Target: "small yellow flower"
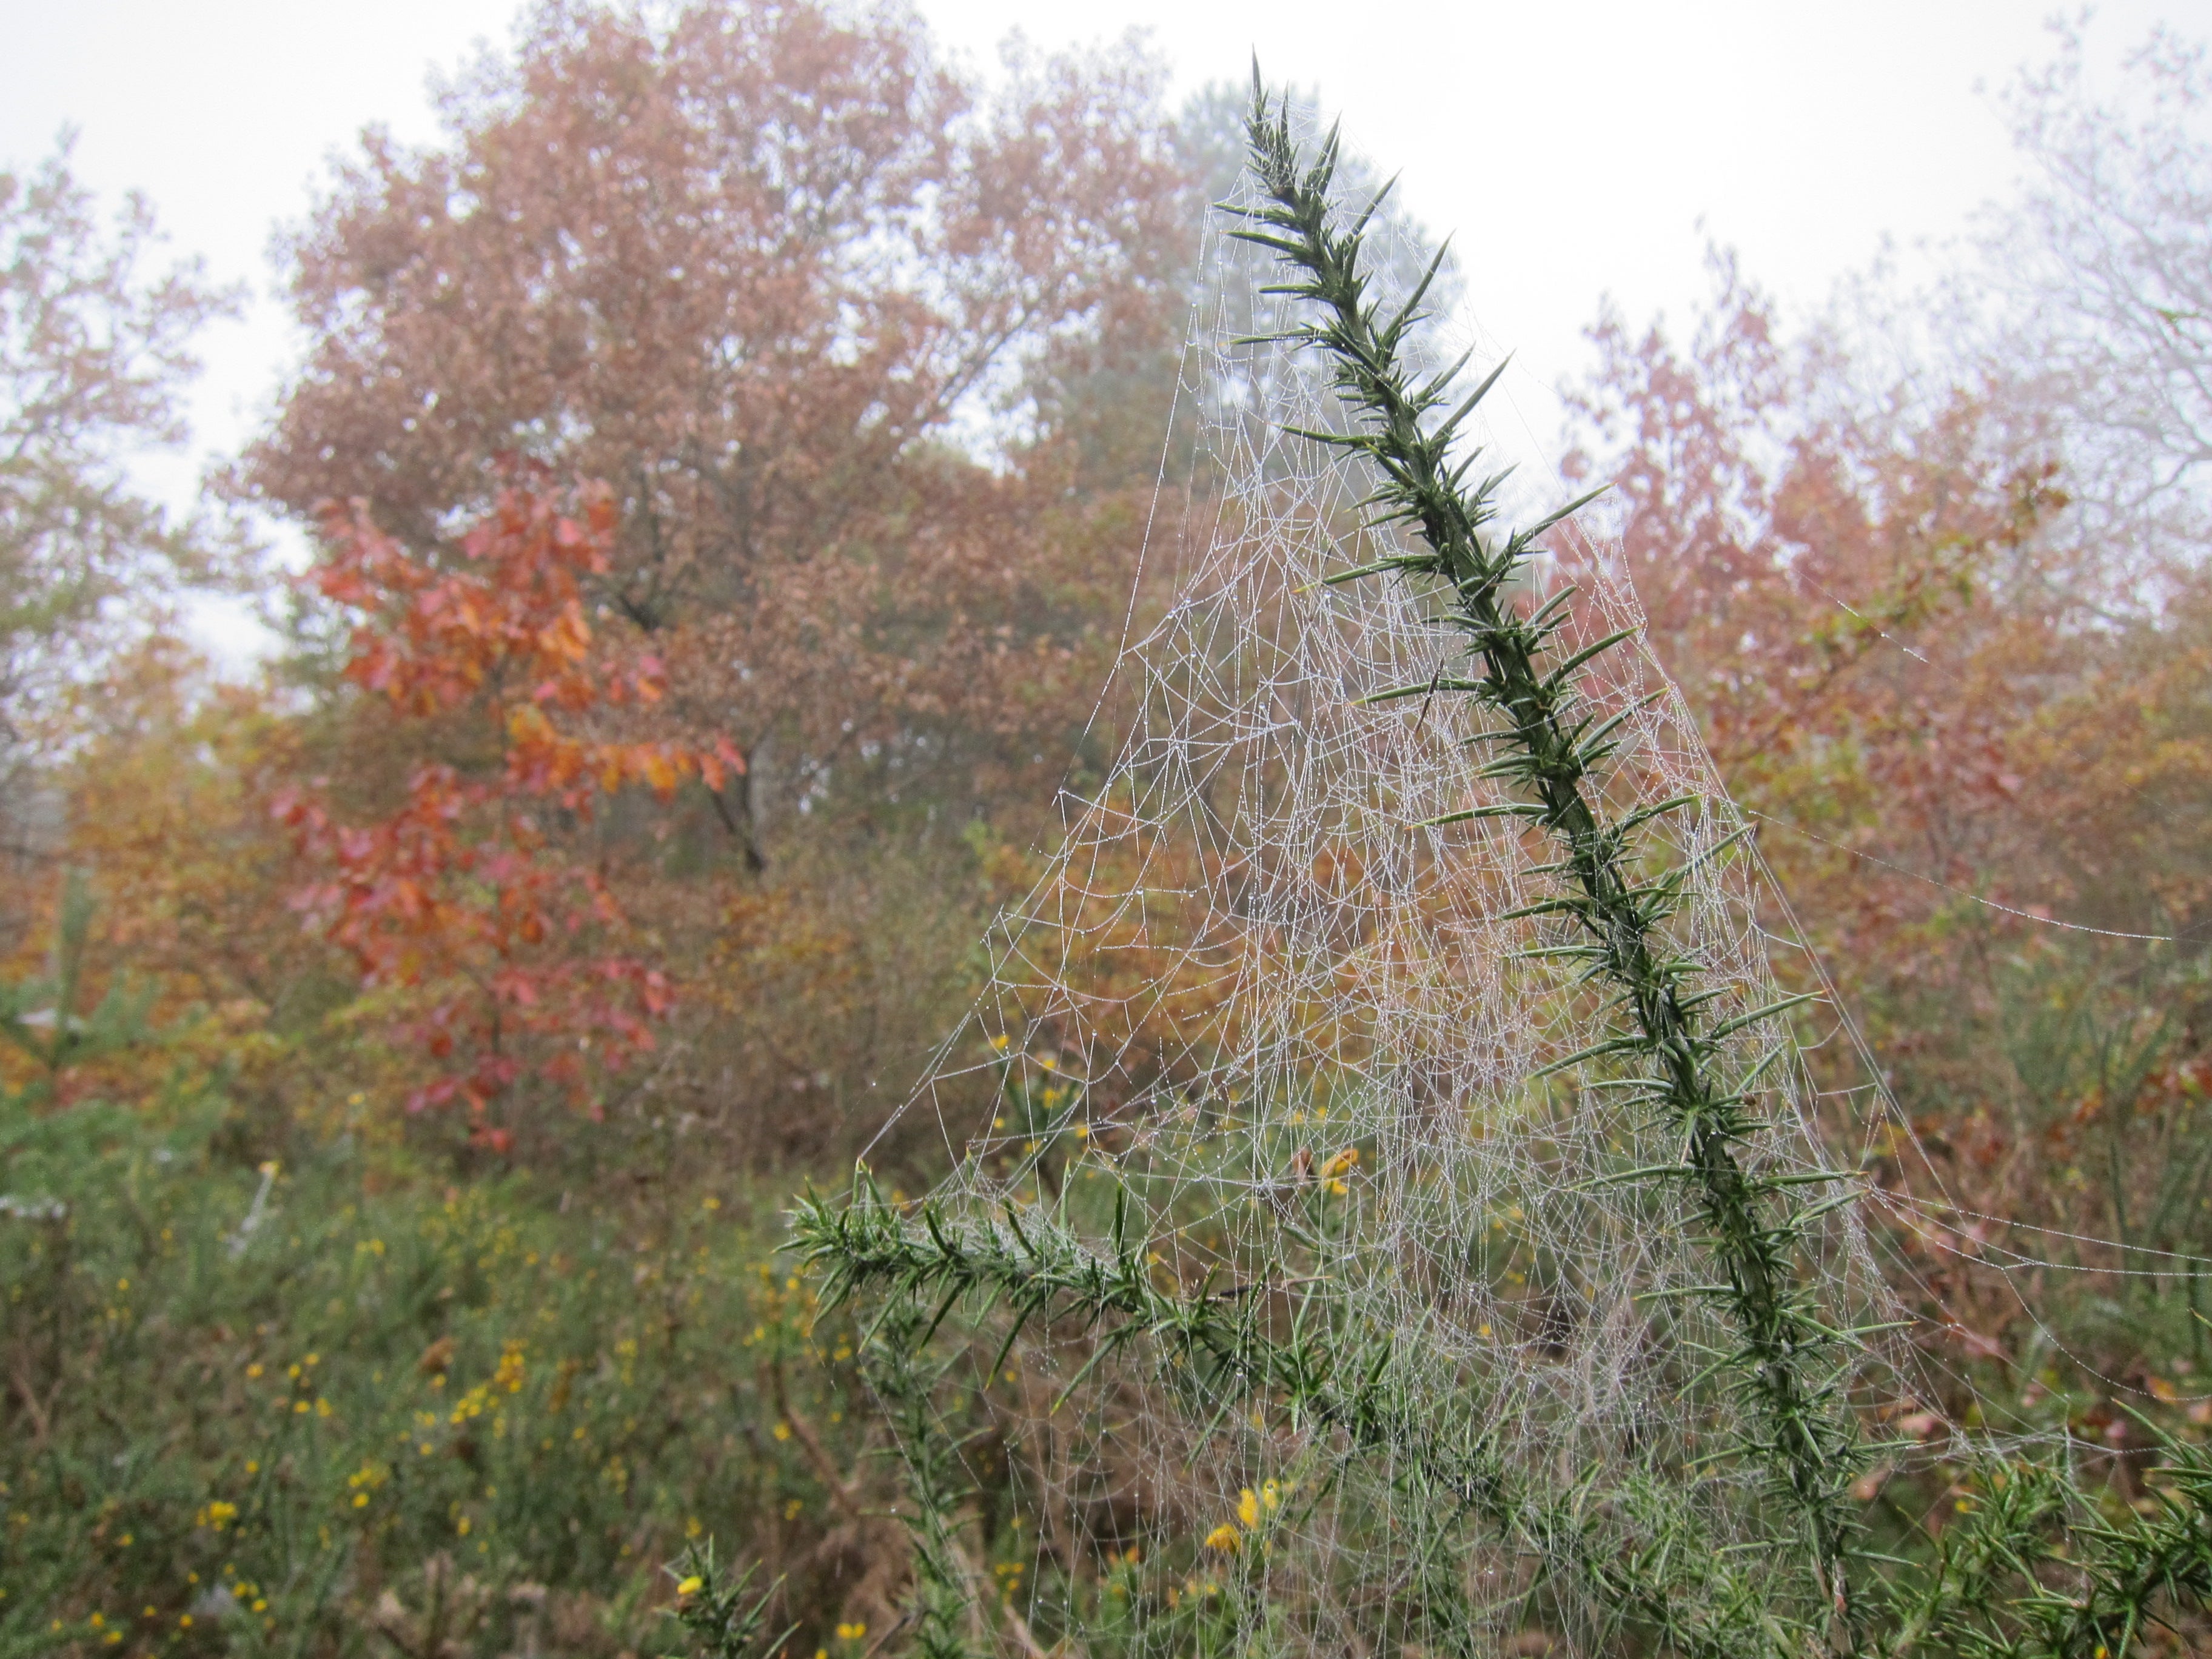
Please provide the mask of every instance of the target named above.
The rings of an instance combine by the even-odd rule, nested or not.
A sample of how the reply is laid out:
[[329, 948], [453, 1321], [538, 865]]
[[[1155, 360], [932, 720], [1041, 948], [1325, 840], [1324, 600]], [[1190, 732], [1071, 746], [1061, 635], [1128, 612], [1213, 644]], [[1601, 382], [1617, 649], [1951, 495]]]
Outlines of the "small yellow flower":
[[996, 1051], [1003, 1053], [1009, 1048], [1010, 1039], [1006, 1035], [1002, 1033], [993, 1036], [990, 1040], [991, 1047]]
[[773, 1437], [779, 1441], [786, 1441], [791, 1437], [792, 1431], [787, 1422], [779, 1421], [773, 1429]]
[[1224, 1522], [1213, 1529], [1204, 1540], [1205, 1547], [1223, 1552], [1234, 1552], [1240, 1547], [1241, 1535], [1235, 1526]]
[[1247, 1529], [1257, 1525], [1260, 1510], [1259, 1500], [1254, 1491], [1248, 1488], [1242, 1491], [1237, 1511], [1239, 1520]]
[[704, 1582], [702, 1576], [695, 1574], [685, 1577], [678, 1585], [677, 1593], [679, 1597], [688, 1597], [697, 1594], [703, 1587]]

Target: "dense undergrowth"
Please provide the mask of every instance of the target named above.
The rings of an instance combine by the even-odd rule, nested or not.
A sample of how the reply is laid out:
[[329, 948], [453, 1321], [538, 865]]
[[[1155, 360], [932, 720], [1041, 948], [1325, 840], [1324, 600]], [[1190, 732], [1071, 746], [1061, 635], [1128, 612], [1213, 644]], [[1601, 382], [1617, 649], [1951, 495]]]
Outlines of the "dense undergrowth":
[[838, 1645], [813, 1615], [839, 1602], [817, 1548], [836, 1522], [792, 1421], [852, 1456], [853, 1348], [775, 1254], [779, 1221], [742, 1185], [641, 1176], [635, 1194], [562, 1194], [519, 1179], [453, 1184], [338, 1139], [257, 1168], [220, 1154], [221, 1094], [204, 1091], [150, 1112], [88, 1103], [52, 1118], [14, 1115], [4, 1131], [8, 1218], [0, 1236], [7, 1389], [0, 1650], [356, 1652], [543, 1642], [562, 1652], [635, 1652], [659, 1638], [677, 1581], [663, 1568], [700, 1537], [790, 1575], [806, 1639]]

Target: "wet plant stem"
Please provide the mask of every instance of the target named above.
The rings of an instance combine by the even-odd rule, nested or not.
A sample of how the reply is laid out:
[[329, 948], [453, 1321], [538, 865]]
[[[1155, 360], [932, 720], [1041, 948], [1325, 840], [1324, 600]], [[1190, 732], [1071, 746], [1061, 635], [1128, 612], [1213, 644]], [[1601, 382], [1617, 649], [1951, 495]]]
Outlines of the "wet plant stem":
[[1680, 1164], [1647, 1176], [1686, 1182], [1694, 1194], [1723, 1283], [1711, 1289], [1738, 1333], [1731, 1371], [1759, 1425], [1759, 1453], [1802, 1523], [1839, 1638], [1852, 1627], [1846, 1489], [1860, 1462], [1854, 1429], [1838, 1397], [1833, 1338], [1796, 1283], [1803, 1218], [1783, 1186], [1747, 1169], [1740, 1149], [1763, 1127], [1749, 1091], [1725, 1076], [1729, 1036], [1784, 1013], [1783, 1002], [1713, 1025], [1701, 1022], [1683, 990], [1699, 964], [1674, 947], [1663, 926], [1682, 892], [1682, 870], [1642, 879], [1636, 851], [1644, 826], [1697, 798], [1660, 802], [1607, 822], [1589, 783], [1615, 748], [1620, 723], [1582, 714], [1575, 684], [1584, 665], [1631, 637], [1627, 629], [1570, 653], [1553, 644], [1569, 614], [1562, 604], [1532, 619], [1514, 610], [1509, 584], [1546, 533], [1592, 498], [1586, 495], [1522, 532], [1486, 538], [1499, 477], [1468, 483], [1476, 454], [1454, 461], [1454, 437], [1498, 375], [1458, 398], [1455, 368], [1418, 380], [1403, 355], [1443, 251], [1411, 295], [1384, 316], [1362, 258], [1363, 234], [1382, 195], [1352, 223], [1340, 226], [1329, 195], [1338, 148], [1333, 133], [1309, 162], [1291, 133], [1286, 100], [1273, 107], [1255, 78], [1247, 139], [1262, 201], [1231, 210], [1243, 221], [1230, 234], [1276, 253], [1290, 279], [1266, 291], [1311, 303], [1318, 319], [1257, 343], [1312, 349], [1328, 359], [1352, 432], [1298, 431], [1297, 434], [1368, 460], [1380, 479], [1363, 504], [1374, 526], [1409, 526], [1422, 549], [1332, 579], [1383, 576], [1445, 585], [1453, 628], [1480, 675], [1383, 692], [1370, 702], [1443, 690], [1473, 697], [1503, 720], [1501, 757], [1483, 770], [1516, 787], [1526, 799], [1447, 815], [1433, 823], [1506, 816], [1533, 822], [1560, 844], [1568, 891], [1524, 911], [1572, 918], [1595, 973], [1617, 988], [1634, 1024], [1559, 1066], [1614, 1055], [1642, 1057], [1655, 1072], [1643, 1092], [1685, 1150]]

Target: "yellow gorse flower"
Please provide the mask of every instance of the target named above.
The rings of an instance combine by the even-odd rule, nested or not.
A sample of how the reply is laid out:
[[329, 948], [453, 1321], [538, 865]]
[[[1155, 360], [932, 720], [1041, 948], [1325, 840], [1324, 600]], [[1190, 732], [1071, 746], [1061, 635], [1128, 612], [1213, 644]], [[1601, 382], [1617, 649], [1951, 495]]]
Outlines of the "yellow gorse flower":
[[1233, 1552], [1240, 1547], [1241, 1535], [1237, 1528], [1225, 1522], [1209, 1533], [1204, 1541], [1205, 1547], [1217, 1551]]
[[1246, 1488], [1242, 1492], [1237, 1510], [1237, 1516], [1243, 1527], [1249, 1529], [1256, 1526], [1261, 1514], [1259, 1500], [1253, 1489]]
[[697, 1594], [703, 1587], [703, 1577], [695, 1574], [685, 1577], [678, 1584], [677, 1592], [679, 1597], [688, 1597]]

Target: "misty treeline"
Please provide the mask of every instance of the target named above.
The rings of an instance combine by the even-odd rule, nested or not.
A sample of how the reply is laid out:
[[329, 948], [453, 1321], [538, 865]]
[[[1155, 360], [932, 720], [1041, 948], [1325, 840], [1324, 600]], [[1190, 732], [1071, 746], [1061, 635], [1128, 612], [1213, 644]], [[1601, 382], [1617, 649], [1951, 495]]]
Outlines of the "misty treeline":
[[[1120, 737], [1098, 689], [1209, 513], [1176, 398], [1206, 216], [1242, 155], [1235, 94], [1170, 106], [1164, 69], [1135, 47], [1012, 58], [988, 83], [963, 77], [904, 12], [732, 2], [651, 9], [548, 3], [441, 93], [442, 138], [417, 150], [371, 129], [282, 245], [303, 349], [261, 434], [179, 522], [136, 489], [130, 458], [179, 440], [196, 334], [238, 299], [162, 252], [149, 209], [96, 204], [55, 158], [0, 182], [0, 947], [8, 956], [0, 1196], [3, 1650], [629, 1650], [666, 1635], [663, 1563], [702, 1534], [784, 1577], [795, 1650], [874, 1651], [908, 1569], [842, 1337], [775, 1252], [781, 1204], [865, 1148], [885, 1180], [924, 1183], [945, 1154], [921, 1121], [872, 1139], [979, 982], [975, 941], [1051, 846], [1059, 796], [1099, 777]], [[1601, 514], [1790, 907], [1778, 971], [1850, 1011], [1812, 1057], [1856, 1087], [1864, 1050], [1919, 1139], [1858, 1148], [1897, 1200], [1885, 1210], [1956, 1398], [1923, 1401], [1923, 1436], [1989, 1401], [2126, 1453], [2149, 1409], [2202, 1424], [2207, 1316], [2192, 1273], [2123, 1270], [2208, 1253], [2212, 762], [2212, 87], [2199, 46], [2163, 33], [2109, 71], [2066, 33], [2004, 93], [2026, 183], [1975, 225], [1929, 291], [1872, 272], [1809, 320], [1790, 319], [1725, 252], [1687, 324], [1595, 316], [1559, 469], [1615, 489]], [[207, 592], [258, 605], [282, 647], [251, 676], [191, 649], [179, 608]], [[304, 531], [313, 562], [288, 574], [254, 538], [256, 514]], [[1839, 1145], [1858, 1147], [1848, 1087], [1831, 1100]]]

